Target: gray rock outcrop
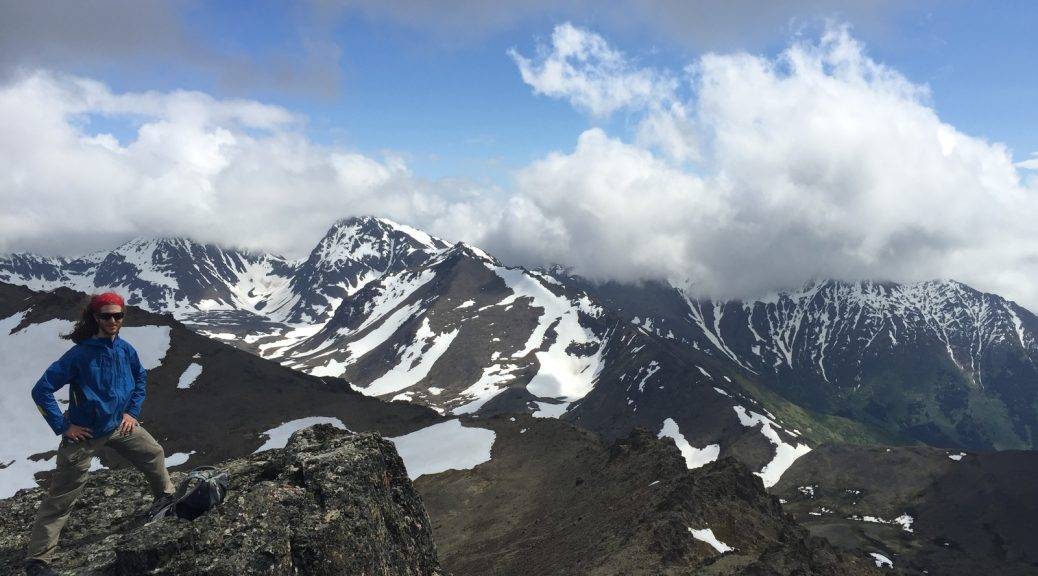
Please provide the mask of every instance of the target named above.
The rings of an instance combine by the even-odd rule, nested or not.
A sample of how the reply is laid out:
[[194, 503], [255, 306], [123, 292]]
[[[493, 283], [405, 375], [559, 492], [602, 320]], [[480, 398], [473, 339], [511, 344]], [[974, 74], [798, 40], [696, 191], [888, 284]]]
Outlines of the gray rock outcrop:
[[[63, 574], [188, 576], [193, 575], [382, 575], [437, 576], [441, 574], [426, 511], [393, 445], [376, 434], [350, 434], [327, 425], [318, 425], [293, 434], [285, 449], [268, 451], [223, 463], [233, 480], [225, 502], [193, 522], [170, 518], [148, 524], [142, 516], [149, 504], [145, 483], [134, 470], [103, 470], [93, 474], [63, 533], [55, 569]], [[45, 488], [25, 490], [0, 503], [0, 574], [19, 573], [30, 526]], [[173, 474], [176, 483], [182, 475]]]

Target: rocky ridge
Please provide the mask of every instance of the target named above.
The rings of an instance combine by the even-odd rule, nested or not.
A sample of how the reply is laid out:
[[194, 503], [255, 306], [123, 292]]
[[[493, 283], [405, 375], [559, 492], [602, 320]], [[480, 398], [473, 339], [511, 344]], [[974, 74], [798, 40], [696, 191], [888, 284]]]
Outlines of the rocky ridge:
[[765, 491], [762, 482], [737, 460], [728, 457], [690, 471], [674, 443], [640, 428], [616, 442], [604, 442], [586, 431], [555, 420], [503, 415], [479, 421], [497, 433], [493, 459], [471, 470], [456, 470], [417, 479], [414, 485], [421, 492], [434, 524], [434, 536], [445, 567], [457, 574], [511, 576], [527, 575], [647, 576], [696, 574], [713, 575], [861, 575], [878, 573], [867, 554], [839, 552], [822, 539], [811, 536], [784, 513], [778, 500]]
[[[271, 575], [298, 574], [321, 575], [376, 575], [437, 576], [441, 573], [427, 515], [392, 444], [373, 434], [352, 435], [323, 424], [293, 434], [286, 447], [222, 463], [233, 479], [225, 502], [194, 522], [170, 518], [146, 525], [140, 515], [147, 510], [144, 482], [134, 470], [101, 471], [93, 474], [63, 534], [56, 570], [65, 575]], [[15, 497], [0, 501], [0, 573], [13, 574], [20, 570], [29, 527], [44, 489], [21, 490]]]

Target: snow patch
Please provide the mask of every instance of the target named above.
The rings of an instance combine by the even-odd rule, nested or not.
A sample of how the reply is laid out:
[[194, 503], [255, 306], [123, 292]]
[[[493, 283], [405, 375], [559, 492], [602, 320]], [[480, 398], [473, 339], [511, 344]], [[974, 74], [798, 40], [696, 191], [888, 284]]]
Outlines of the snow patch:
[[783, 442], [776, 430], [778, 426], [775, 422], [763, 415], [747, 410], [741, 406], [733, 406], [741, 424], [747, 427], [753, 427], [760, 423], [761, 432], [776, 448], [776, 453], [773, 459], [759, 472], [754, 473], [761, 477], [766, 488], [773, 486], [778, 482], [782, 475], [798, 458], [810, 452], [811, 448], [804, 444], [791, 445]]
[[188, 389], [202, 372], [203, 368], [202, 365], [195, 363], [191, 363], [185, 370], [180, 377], [177, 386], [178, 389]]
[[893, 563], [890, 559], [883, 555], [878, 553], [870, 553], [870, 555], [873, 559], [875, 563], [876, 567], [883, 567], [885, 566], [892, 569], [893, 567]]
[[378, 220], [392, 228], [397, 230], [409, 236], [413, 239], [427, 248], [433, 250], [437, 249], [433, 238], [428, 234], [422, 231], [407, 225], [397, 223], [387, 219], [379, 218]]
[[[647, 372], [638, 384], [638, 388], [640, 392], [644, 392], [644, 386], [648, 379], [660, 370], [660, 366], [657, 361], [652, 360], [647, 368]], [[640, 367], [639, 372], [640, 373], [642, 369]]]
[[494, 431], [482, 428], [462, 426], [457, 418], [418, 430], [403, 436], [387, 439], [395, 444], [397, 450], [407, 469], [410, 479], [414, 480], [425, 474], [434, 474], [453, 469], [458, 470], [471, 469], [480, 464], [489, 461], [496, 435]]
[[323, 365], [314, 367], [309, 370], [309, 374], [318, 377], [339, 377], [344, 373], [349, 364], [346, 362], [339, 361], [331, 358], [328, 362]]
[[290, 436], [295, 432], [317, 424], [330, 424], [338, 429], [348, 430], [341, 420], [334, 417], [312, 416], [286, 422], [261, 434], [269, 439], [259, 448], [253, 453], [257, 453], [273, 449], [280, 449], [285, 447]]
[[[70, 342], [60, 339], [59, 335], [70, 331], [73, 323], [62, 320], [52, 320], [38, 324], [32, 324], [13, 334], [9, 333], [24, 319], [24, 313], [18, 313], [0, 321], [0, 364], [5, 372], [0, 382], [0, 463], [10, 464], [0, 470], [0, 498], [11, 497], [19, 489], [37, 487], [34, 473], [53, 469], [55, 457], [42, 461], [31, 461], [28, 456], [57, 449], [60, 440], [47, 425], [30, 395], [30, 390], [47, 368], [71, 347]], [[55, 393], [55, 397], [60, 403], [68, 399], [68, 386]]]
[[352, 364], [390, 338], [404, 323], [412, 318], [421, 308], [421, 303], [417, 302], [408, 306], [402, 307], [395, 311], [376, 328], [372, 330], [359, 339], [349, 343], [346, 347], [350, 355], [347, 364]]
[[912, 525], [914, 522], [914, 518], [910, 515], [905, 513], [900, 516], [894, 519], [893, 523], [901, 526], [904, 531], [911, 533], [915, 531], [912, 529]]
[[428, 317], [424, 319], [416, 334], [413, 343], [403, 350], [398, 364], [385, 374], [369, 384], [369, 386], [358, 389], [364, 394], [370, 396], [378, 396], [400, 391], [415, 385], [426, 377], [433, 366], [447, 350], [459, 332], [458, 328], [446, 333], [436, 334], [430, 329]]
[[493, 364], [485, 368], [479, 380], [461, 392], [458, 398], [472, 398], [470, 402], [452, 409], [452, 413], [457, 415], [474, 413], [490, 400], [495, 397], [506, 389], [502, 384], [513, 379], [513, 372], [519, 369], [519, 365], [509, 364]]
[[540, 418], [560, 418], [566, 411], [570, 404], [569, 402], [553, 403], [537, 401], [534, 402], [539, 409], [533, 413], [532, 416]]
[[[579, 324], [580, 313], [595, 317], [600, 316], [602, 311], [585, 295], [574, 301], [555, 294], [534, 277], [527, 274], [521, 269], [493, 267], [493, 271], [504, 281], [513, 294], [499, 304], [522, 298], [530, 298], [530, 307], [543, 309], [538, 324], [522, 350], [512, 355], [519, 359], [534, 351], [540, 368], [527, 385], [527, 389], [535, 396], [545, 398], [559, 398], [571, 402], [584, 397], [593, 387], [602, 368], [603, 347], [595, 333]], [[578, 345], [596, 344], [598, 349], [590, 356], [570, 355], [566, 350], [573, 344]], [[557, 334], [554, 343], [546, 350], [540, 350], [550, 327]]]
[[688, 469], [693, 469], [698, 468], [716, 460], [719, 456], [720, 448], [718, 444], [712, 444], [700, 449], [692, 446], [681, 433], [677, 424], [671, 417], [664, 420], [663, 426], [658, 434], [658, 438], [668, 437], [673, 439], [685, 460]]
[[150, 370], [160, 366], [170, 346], [170, 326], [142, 326], [140, 327], [127, 327], [120, 330], [119, 337], [124, 339], [132, 345], [137, 352], [141, 363], [145, 369]]
[[181, 465], [187, 462], [191, 455], [195, 454], [195, 451], [192, 451], [188, 453], [176, 453], [165, 457], [165, 466], [170, 467]]
[[715, 536], [710, 528], [700, 529], [694, 529], [688, 526], [688, 530], [692, 535], [696, 539], [706, 543], [713, 547], [717, 552], [723, 554], [735, 549], [722, 542]]

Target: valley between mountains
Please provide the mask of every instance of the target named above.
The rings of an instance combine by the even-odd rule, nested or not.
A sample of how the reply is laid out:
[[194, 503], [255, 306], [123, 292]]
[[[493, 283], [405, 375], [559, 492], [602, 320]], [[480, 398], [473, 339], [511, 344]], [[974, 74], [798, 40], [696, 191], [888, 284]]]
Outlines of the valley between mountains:
[[[59, 340], [86, 294], [106, 287], [125, 293], [132, 308], [124, 336], [148, 357], [149, 388], [144, 420], [180, 469], [238, 458], [285, 441], [291, 431], [319, 421], [392, 438], [428, 510], [443, 567], [458, 574], [909, 574], [1038, 573], [1038, 493], [1031, 471], [1038, 469], [1038, 317], [1015, 303], [948, 279], [914, 284], [822, 281], [752, 301], [709, 301], [694, 297], [686, 282], [597, 283], [556, 267], [531, 270], [507, 266], [478, 247], [449, 242], [383, 218], [352, 218], [337, 222], [304, 260], [199, 244], [183, 238], [137, 239], [107, 252], [66, 259], [14, 253], [0, 258], [0, 356], [12, 375], [4, 384], [5, 442], [0, 455], [2, 497], [33, 486], [53, 467], [53, 438], [32, 408], [27, 389], [68, 343]], [[109, 456], [95, 466], [119, 468], [118, 459]]]

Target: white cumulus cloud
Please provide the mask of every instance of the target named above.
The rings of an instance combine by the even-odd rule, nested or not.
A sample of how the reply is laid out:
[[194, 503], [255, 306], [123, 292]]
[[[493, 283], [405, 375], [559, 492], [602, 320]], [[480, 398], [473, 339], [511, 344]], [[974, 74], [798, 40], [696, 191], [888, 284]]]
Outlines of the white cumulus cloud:
[[[116, 93], [98, 81], [38, 70], [0, 87], [0, 203], [0, 252], [15, 249], [75, 255], [94, 249], [109, 249], [132, 236], [186, 235], [199, 240], [299, 255], [310, 249], [335, 219], [351, 215], [382, 215], [441, 232], [441, 224], [480, 230], [466, 216], [481, 210], [479, 194], [415, 178], [401, 159], [391, 157], [373, 158], [348, 150], [314, 144], [305, 134], [305, 119], [283, 108], [249, 100], [220, 99], [195, 91]], [[107, 130], [115, 124], [133, 127], [121, 139]], [[487, 220], [481, 215], [474, 215], [475, 223]]]
[[[1023, 181], [1007, 148], [963, 133], [941, 120], [929, 102], [929, 90], [870, 58], [845, 26], [830, 25], [818, 39], [798, 39], [775, 58], [740, 53], [704, 55], [689, 66], [688, 81], [676, 91], [646, 91], [642, 100], [624, 100], [622, 105], [644, 114], [630, 143], [596, 128], [581, 134], [572, 152], [556, 152], [524, 169], [518, 177], [516, 195], [500, 234], [488, 243], [526, 262], [557, 260], [594, 279], [669, 278], [691, 283], [701, 294], [724, 297], [750, 297], [819, 277], [908, 281], [949, 277], [1017, 299], [1033, 308], [1038, 304], [1038, 237], [1032, 230], [1038, 211], [1038, 191]], [[626, 65], [612, 69], [570, 61], [566, 78], [593, 78], [596, 84], [610, 86], [628, 77], [670, 77], [665, 73], [632, 68], [625, 57], [586, 31], [598, 51]], [[537, 91], [568, 99], [578, 108], [603, 114], [620, 106], [587, 106], [591, 97], [577, 90], [550, 92], [528, 80]], [[565, 51], [557, 47], [538, 62], [519, 61], [521, 74], [550, 67]], [[568, 37], [582, 34], [566, 24], [555, 31]], [[580, 87], [589, 83], [572, 80], [566, 85]]]
[[46, 71], [31, 72], [0, 84], [0, 249], [72, 255], [110, 247], [132, 236], [185, 235], [199, 240], [299, 255], [310, 249], [335, 218], [365, 214], [390, 217], [450, 239], [472, 241], [512, 263], [567, 265], [592, 278], [632, 281], [649, 278], [678, 280], [707, 296], [738, 298], [796, 286], [812, 278], [914, 280], [954, 278], [1038, 308], [1038, 236], [1032, 232], [1038, 209], [1034, 158], [1016, 163], [1005, 146], [967, 135], [939, 118], [926, 88], [872, 59], [844, 26], [830, 26], [818, 37], [797, 39], [775, 57], [737, 53], [706, 53], [677, 72], [642, 66], [593, 32], [564, 23], [534, 57], [511, 53], [522, 76], [535, 92], [562, 99], [599, 120], [621, 110], [629, 121], [621, 134], [594, 127], [577, 136], [572, 149], [551, 152], [517, 171], [512, 190], [488, 190], [457, 180], [428, 181], [416, 176], [399, 156], [372, 157], [343, 147], [317, 144], [306, 136], [306, 118], [279, 106], [188, 91], [119, 93], [98, 81]]
[[601, 36], [566, 23], [556, 27], [552, 35], [551, 47], [540, 46], [538, 60], [528, 59], [513, 49], [509, 52], [519, 68], [523, 80], [532, 87], [537, 93], [566, 99], [575, 106], [597, 115], [607, 115], [624, 107], [636, 107], [669, 98], [677, 82], [667, 74], [636, 66], [622, 53], [611, 48]]

